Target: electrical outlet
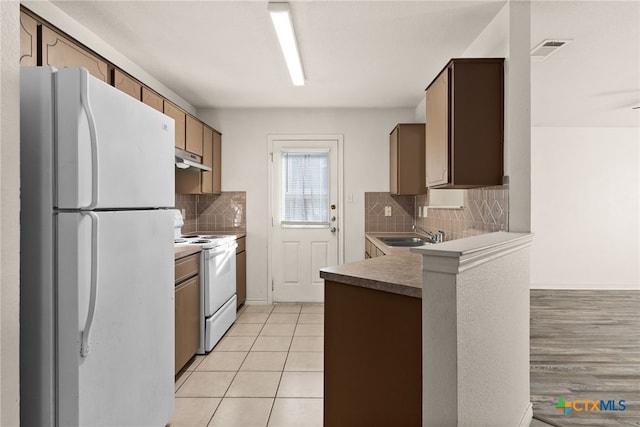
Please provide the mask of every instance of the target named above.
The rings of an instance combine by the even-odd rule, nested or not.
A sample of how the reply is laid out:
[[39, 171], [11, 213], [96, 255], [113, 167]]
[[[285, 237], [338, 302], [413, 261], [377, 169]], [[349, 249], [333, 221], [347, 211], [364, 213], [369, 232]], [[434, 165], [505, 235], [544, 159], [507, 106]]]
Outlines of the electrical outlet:
[[181, 214], [183, 219], [186, 218], [186, 211], [185, 209], [181, 209]]
[[392, 215], [391, 206], [385, 206], [385, 212], [384, 210], [385, 216], [390, 216]]
[[425, 217], [425, 219], [428, 215], [428, 207], [429, 206], [425, 205], [423, 207], [423, 217]]
[[422, 206], [419, 206], [418, 209], [418, 217], [421, 218], [422, 218]]

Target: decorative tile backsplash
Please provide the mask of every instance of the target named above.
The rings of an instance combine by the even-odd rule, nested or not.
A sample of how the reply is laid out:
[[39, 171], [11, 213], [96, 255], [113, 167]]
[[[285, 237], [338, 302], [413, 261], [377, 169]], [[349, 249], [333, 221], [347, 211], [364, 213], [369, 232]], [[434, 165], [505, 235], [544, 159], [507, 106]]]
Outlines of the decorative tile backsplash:
[[198, 215], [197, 225], [199, 230], [220, 231], [246, 231], [246, 192], [224, 192], [219, 195], [198, 195], [197, 209]]
[[[411, 228], [414, 222], [415, 208], [415, 196], [393, 196], [389, 193], [379, 192], [365, 192], [365, 232], [412, 232]], [[384, 211], [386, 206], [391, 206], [391, 216], [386, 216]]]
[[184, 234], [206, 231], [231, 231], [246, 232], [246, 192], [224, 192], [219, 195], [192, 195], [176, 194], [176, 209], [185, 209], [184, 224], [182, 230]]
[[[498, 186], [464, 190], [464, 207], [460, 209], [440, 209], [428, 208], [427, 217], [418, 218], [416, 213], [416, 223], [421, 227], [434, 232], [440, 230], [445, 231], [445, 240], [450, 240], [498, 231], [508, 231], [508, 186]], [[416, 206], [423, 206], [428, 204], [428, 194], [416, 196]]]
[[197, 212], [196, 208], [197, 204], [197, 195], [175, 194], [175, 195], [175, 208], [177, 209], [184, 210], [183, 218], [184, 222], [182, 229], [183, 234], [187, 234], [195, 232], [197, 229]]
[[[441, 230], [445, 232], [445, 240], [449, 240], [508, 229], [508, 186], [498, 186], [464, 190], [464, 207], [460, 209], [442, 209], [428, 208], [426, 217], [418, 217], [419, 208], [428, 204], [428, 195], [408, 196], [393, 196], [388, 193], [369, 192], [365, 193], [365, 232], [411, 232], [414, 223], [424, 229], [434, 232]], [[384, 206], [391, 206], [393, 214], [389, 217], [384, 216]]]

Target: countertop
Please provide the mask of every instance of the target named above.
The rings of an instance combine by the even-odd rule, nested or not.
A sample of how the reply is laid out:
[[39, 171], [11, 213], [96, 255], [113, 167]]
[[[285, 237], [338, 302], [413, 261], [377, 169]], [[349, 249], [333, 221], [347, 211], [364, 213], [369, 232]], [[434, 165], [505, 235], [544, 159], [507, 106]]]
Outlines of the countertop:
[[201, 247], [197, 245], [184, 245], [180, 246], [177, 246], [174, 248], [175, 260], [197, 253], [201, 251]]
[[422, 297], [422, 256], [411, 253], [407, 247], [390, 247], [382, 243], [377, 237], [394, 236], [421, 237], [416, 233], [367, 233], [364, 235], [386, 255], [336, 266], [327, 267], [320, 270], [320, 276], [324, 279], [346, 284], [418, 298]]
[[[183, 245], [181, 246], [176, 246], [174, 249], [174, 259], [178, 259], [197, 253], [201, 251], [201, 247], [197, 245]], [[194, 234], [225, 235], [235, 235], [237, 239], [241, 238], [246, 237], [246, 232], [230, 231], [198, 231], [190, 234]]]

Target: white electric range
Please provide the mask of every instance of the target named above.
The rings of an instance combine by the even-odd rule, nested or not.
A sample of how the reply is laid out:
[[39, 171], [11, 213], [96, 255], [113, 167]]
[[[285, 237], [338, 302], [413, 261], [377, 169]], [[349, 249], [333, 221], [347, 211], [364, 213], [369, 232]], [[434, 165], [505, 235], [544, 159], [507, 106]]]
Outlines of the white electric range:
[[205, 354], [211, 350], [235, 321], [236, 317], [236, 241], [236, 236], [230, 235], [182, 235], [180, 231], [183, 223], [180, 211], [175, 210], [174, 215], [174, 242], [176, 246], [197, 245], [201, 247], [200, 264], [200, 291], [201, 295], [200, 314], [200, 344], [197, 354]]

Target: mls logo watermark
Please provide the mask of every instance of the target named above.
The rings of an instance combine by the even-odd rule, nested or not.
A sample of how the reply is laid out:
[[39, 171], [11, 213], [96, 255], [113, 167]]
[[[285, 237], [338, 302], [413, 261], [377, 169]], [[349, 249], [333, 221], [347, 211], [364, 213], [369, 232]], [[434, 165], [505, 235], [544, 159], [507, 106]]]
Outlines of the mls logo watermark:
[[562, 411], [565, 416], [571, 411], [580, 412], [591, 412], [614, 411], [626, 411], [626, 400], [594, 400], [586, 399], [582, 400], [566, 401], [562, 398], [558, 398], [555, 408], [558, 410]]

